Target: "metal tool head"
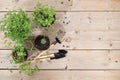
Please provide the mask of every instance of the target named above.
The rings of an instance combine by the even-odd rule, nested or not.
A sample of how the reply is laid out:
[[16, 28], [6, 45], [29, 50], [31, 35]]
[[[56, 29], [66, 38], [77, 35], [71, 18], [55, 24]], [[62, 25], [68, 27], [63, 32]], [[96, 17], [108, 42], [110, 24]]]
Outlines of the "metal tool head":
[[59, 50], [59, 52], [55, 53], [53, 58], [50, 59], [58, 59], [66, 57], [66, 55], [67, 51], [65, 50]]
[[55, 39], [57, 43], [61, 44], [61, 41], [56, 37]]

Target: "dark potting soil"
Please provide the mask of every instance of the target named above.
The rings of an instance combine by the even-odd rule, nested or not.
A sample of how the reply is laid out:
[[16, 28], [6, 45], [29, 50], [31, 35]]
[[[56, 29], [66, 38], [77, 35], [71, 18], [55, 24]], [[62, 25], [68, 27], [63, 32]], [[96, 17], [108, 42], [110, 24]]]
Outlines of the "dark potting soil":
[[[35, 39], [35, 43], [34, 41], [35, 45], [35, 47], [40, 50], [44, 50], [48, 49], [50, 45], [50, 41], [48, 37], [40, 35]], [[41, 41], [43, 38], [46, 39], [46, 43], [44, 44], [41, 43]]]

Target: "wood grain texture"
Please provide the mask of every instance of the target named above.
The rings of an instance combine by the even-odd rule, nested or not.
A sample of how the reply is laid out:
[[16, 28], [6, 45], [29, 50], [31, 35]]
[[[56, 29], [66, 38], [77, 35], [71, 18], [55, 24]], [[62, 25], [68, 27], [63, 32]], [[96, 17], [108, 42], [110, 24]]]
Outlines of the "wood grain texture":
[[[69, 51], [68, 49], [68, 53], [66, 57], [58, 60], [53, 60], [49, 62], [46, 61], [42, 62], [33, 63], [30, 65], [38, 65], [40, 69], [73, 69], [71, 70], [82, 69], [84, 70], [87, 69], [85, 70], [94, 69], [92, 70], [96, 69], [100, 70], [109, 69], [120, 69], [120, 61], [119, 59], [120, 55], [120, 51], [111, 51], [107, 50], [103, 51], [99, 50], [87, 50], [89, 51], [84, 50], [80, 51], [82, 50], [78, 50], [72, 51], [74, 50], [70, 51], [72, 50]], [[17, 69], [18, 67], [16, 66], [19, 66], [15, 64], [11, 64], [10, 61], [11, 59], [9, 55], [11, 54], [11, 50], [0, 50], [0, 64], [3, 64], [1, 65], [0, 65], [0, 69], [4, 68], [5, 69], [10, 68]], [[56, 52], [58, 51], [55, 51], [51, 50], [51, 53]], [[29, 54], [31, 54], [30, 51]]]
[[[43, 3], [55, 7], [56, 12], [57, 20], [53, 26], [56, 31], [57, 32], [47, 32], [42, 29], [35, 28], [31, 36], [34, 38], [38, 35], [43, 33], [49, 37], [52, 43], [53, 41], [56, 36], [64, 40], [62, 44], [58, 44], [54, 46], [54, 48], [49, 52], [55, 52], [59, 49], [64, 49], [68, 50], [68, 53], [66, 57], [62, 59], [56, 60], [54, 60], [50, 62], [44, 61], [45, 62], [34, 63], [30, 64], [33, 65], [31, 66], [38, 65], [41, 70], [40, 72], [36, 73], [32, 76], [30, 77], [18, 71], [18, 65], [12, 64], [11, 65], [11, 60], [10, 55], [12, 51], [7, 49], [13, 49], [13, 47], [15, 43], [15, 41], [12, 46], [8, 47], [5, 47], [5, 42], [9, 41], [11, 39], [4, 39], [4, 35], [3, 32], [0, 32], [0, 74], [1, 80], [54, 80], [120, 80], [120, 48], [120, 0], [56, 0], [42, 0]], [[12, 9], [17, 9], [21, 8], [26, 11], [27, 11], [29, 17], [32, 19], [32, 13], [37, 3], [39, 3], [39, 0], [1, 0], [0, 3], [0, 19], [1, 21], [3, 17], [6, 12]], [[11, 74], [8, 70], [10, 68], [14, 69]], [[28, 52], [31, 54], [35, 52], [36, 51], [31, 51], [33, 52]], [[34, 23], [32, 27], [36, 27]], [[31, 46], [27, 44], [26, 46]]]
[[41, 71], [37, 73], [32, 76], [28, 76], [24, 74], [20, 74], [18, 71], [14, 71], [11, 73], [8, 71], [4, 70], [0, 70], [0, 75], [2, 76], [1, 79], [4, 80], [34, 80], [32, 79], [37, 80], [119, 80], [120, 78], [119, 73], [120, 75], [120, 71], [51, 71], [53, 70], [47, 71]]
[[[87, 31], [91, 31], [89, 30], [96, 31], [104, 31], [113, 30], [117, 31], [115, 30], [120, 30], [120, 26], [119, 28], [120, 22], [119, 24], [120, 20], [120, 17], [119, 19], [120, 13], [120, 12], [56, 12], [56, 16], [57, 20], [53, 26], [54, 27], [58, 27], [56, 26], [63, 27], [63, 31], [65, 28], [65, 31], [75, 31], [73, 30], [80, 31], [82, 30]], [[0, 20], [2, 20], [4, 16], [5, 13], [6, 15], [6, 12], [0, 12]], [[29, 17], [32, 19], [33, 15], [32, 17], [32, 12], [28, 12]], [[35, 26], [34, 24], [33, 26]]]
[[[120, 1], [118, 0], [56, 0], [58, 1], [54, 0], [42, 0], [43, 3], [48, 4], [55, 7], [56, 11], [120, 11]], [[7, 1], [9, 0], [3, 0], [5, 1], [1, 1], [0, 4], [0, 11], [7, 11], [14, 8], [15, 9], [21, 8], [27, 11], [33, 11], [34, 8], [39, 1], [40, 0], [28, 0], [30, 1], [24, 0], [11, 0]]]
[[12, 4], [13, 6], [12, 0], [8, 0], [10, 1], [6, 0], [2, 1], [4, 0], [0, 1], [0, 11], [4, 11], [7, 10], [7, 11], [11, 9], [12, 9]]
[[71, 54], [67, 54], [69, 55], [67, 57], [69, 58], [68, 65], [68, 69], [119, 69], [120, 67], [119, 56], [120, 58], [120, 51], [98, 51], [92, 50], [94, 51], [71, 51]]

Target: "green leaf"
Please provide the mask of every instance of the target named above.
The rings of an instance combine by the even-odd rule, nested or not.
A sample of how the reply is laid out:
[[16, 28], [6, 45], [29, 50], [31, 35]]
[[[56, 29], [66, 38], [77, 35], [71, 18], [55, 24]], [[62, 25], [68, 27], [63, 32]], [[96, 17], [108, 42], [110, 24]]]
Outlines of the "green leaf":
[[37, 65], [34, 66], [34, 68], [31, 67], [29, 63], [26, 62], [24, 63], [19, 66], [19, 70], [26, 74], [30, 76], [32, 76], [34, 73], [39, 71], [39, 69]]
[[28, 17], [26, 13], [25, 13], [21, 8], [18, 12], [14, 10], [12, 11], [10, 11], [4, 15], [4, 19], [2, 20], [0, 24], [1, 26], [2, 31], [6, 32], [5, 33], [5, 38], [9, 38], [16, 41], [18, 43], [23, 43], [25, 39], [27, 39], [30, 33], [31, 33], [32, 27], [31, 29], [31, 24], [32, 24], [30, 19]]
[[54, 8], [47, 5], [39, 5], [41, 6], [36, 6], [33, 13], [33, 19], [35, 23], [39, 26], [46, 27], [51, 27], [51, 26], [55, 20], [55, 16], [54, 18], [55, 14], [55, 12]]

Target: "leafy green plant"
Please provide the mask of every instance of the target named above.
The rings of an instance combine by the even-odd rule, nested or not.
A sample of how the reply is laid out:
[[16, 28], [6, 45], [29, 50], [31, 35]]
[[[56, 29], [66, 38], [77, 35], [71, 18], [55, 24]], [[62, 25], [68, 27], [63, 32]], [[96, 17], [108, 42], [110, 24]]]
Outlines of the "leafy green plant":
[[[27, 56], [28, 56], [27, 52], [22, 44], [19, 44], [15, 46], [13, 52], [12, 53], [12, 57], [15, 63], [21, 63], [20, 67], [19, 65], [19, 70], [24, 73], [30, 76], [32, 76], [34, 73], [39, 71], [39, 69], [37, 65], [36, 65], [32, 68], [30, 64], [31, 63], [26, 62]], [[9, 70], [11, 72], [12, 72], [10, 68]]]
[[42, 38], [40, 42], [40, 43], [45, 44], [46, 44], [47, 40], [44, 38]]
[[39, 26], [41, 26], [45, 28], [48, 28], [49, 27], [54, 23], [55, 19], [55, 11], [53, 7], [49, 7], [48, 5], [38, 5], [40, 6], [36, 6], [33, 13], [33, 19], [35, 23]]
[[19, 66], [19, 70], [26, 74], [30, 76], [32, 76], [34, 73], [39, 71], [39, 69], [37, 65], [35, 65], [33, 69], [30, 65], [31, 64], [26, 62], [24, 63]]
[[[28, 56], [27, 50], [25, 49], [24, 44], [25, 41], [30, 42], [32, 45], [31, 40], [28, 39], [28, 37], [32, 30], [31, 24], [31, 20], [29, 19], [27, 14], [21, 9], [19, 11], [13, 10], [14, 11], [10, 11], [6, 14], [5, 15], [3, 19], [0, 24], [1, 27], [0, 27], [3, 32], [4, 30], [5, 38], [9, 38], [14, 41], [16, 41], [16, 45], [15, 45], [11, 55], [12, 55], [13, 61], [16, 63], [20, 63], [21, 65], [19, 66], [19, 70], [31, 76], [34, 73], [40, 70], [39, 69], [37, 66], [34, 66], [34, 68], [31, 67], [29, 63], [26, 62], [26, 60]], [[12, 72], [12, 69], [7, 69], [11, 72]], [[9, 45], [12, 43], [10, 42], [7, 44]], [[13, 63], [12, 61], [11, 63]]]
[[15, 62], [16, 63], [20, 63], [25, 61], [27, 56], [27, 52], [22, 44], [17, 44], [14, 48], [12, 53], [12, 57]]
[[12, 39], [14, 41], [18, 42], [19, 43], [23, 43], [24, 41], [24, 40], [28, 39], [28, 36], [31, 32], [32, 28], [31, 27], [31, 23], [30, 19], [29, 19], [27, 14], [21, 9], [18, 11], [14, 11], [16, 10], [10, 11], [6, 14], [5, 15], [3, 21], [1, 21], [1, 28], [3, 32], [4, 30], [5, 36], [6, 37]]

